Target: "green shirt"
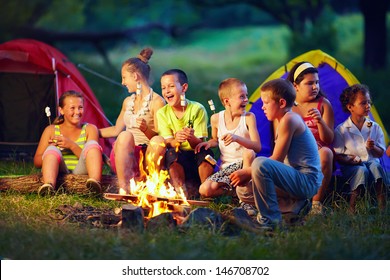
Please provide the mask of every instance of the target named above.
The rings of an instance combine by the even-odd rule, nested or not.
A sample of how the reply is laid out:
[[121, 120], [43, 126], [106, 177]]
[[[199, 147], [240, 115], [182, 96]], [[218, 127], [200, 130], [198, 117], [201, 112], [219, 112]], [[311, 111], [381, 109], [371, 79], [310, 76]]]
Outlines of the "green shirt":
[[[206, 111], [203, 105], [197, 102], [186, 99], [187, 105], [185, 113], [183, 117], [179, 119], [176, 116], [171, 106], [167, 105], [161, 108], [157, 111], [158, 129], [159, 134], [165, 139], [173, 138], [175, 133], [181, 130], [185, 127], [192, 123], [192, 126], [194, 130], [194, 135], [199, 138], [207, 138], [208, 136], [207, 123], [208, 125], [208, 116]], [[193, 150], [188, 141], [186, 141], [180, 144], [180, 149], [185, 150]]]

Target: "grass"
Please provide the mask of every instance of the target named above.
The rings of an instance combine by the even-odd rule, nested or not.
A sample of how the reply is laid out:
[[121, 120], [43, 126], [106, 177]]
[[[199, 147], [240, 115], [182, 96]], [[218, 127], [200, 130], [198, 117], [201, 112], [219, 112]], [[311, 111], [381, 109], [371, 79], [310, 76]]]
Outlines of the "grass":
[[101, 209], [112, 209], [119, 206], [117, 202], [99, 200], [69, 195], [61, 195], [49, 198], [40, 198], [34, 194], [24, 195], [8, 192], [1, 193], [0, 218], [0, 256], [12, 259], [43, 259], [84, 260], [113, 259], [117, 260], [136, 259], [217, 259], [292, 259], [296, 260], [317, 259], [388, 259], [390, 255], [390, 222], [389, 215], [380, 215], [365, 207], [361, 201], [359, 205], [360, 214], [354, 216], [346, 215], [343, 207], [335, 210], [334, 214], [325, 219], [313, 217], [307, 220], [307, 225], [291, 228], [287, 231], [276, 232], [275, 237], [268, 237], [247, 232], [234, 236], [227, 236], [216, 230], [208, 230], [196, 227], [185, 233], [166, 228], [160, 229], [158, 233], [153, 232], [137, 233], [124, 229], [116, 228], [108, 229], [98, 228], [81, 223], [57, 221], [51, 218], [56, 208], [62, 205], [72, 205], [76, 202]]
[[[34, 259], [80, 259], [103, 260], [152, 259], [160, 260], [171, 259], [292, 259], [297, 260], [316, 259], [353, 259], [386, 260], [390, 258], [390, 233], [389, 208], [385, 215], [379, 215], [366, 197], [359, 201], [357, 216], [346, 215], [347, 204], [339, 199], [329, 203], [333, 206], [334, 214], [325, 218], [310, 218], [305, 225], [276, 233], [273, 238], [246, 232], [233, 236], [223, 235], [220, 231], [195, 228], [185, 233], [167, 229], [156, 232], [135, 233], [124, 229], [103, 229], [76, 222], [53, 220], [52, 215], [59, 206], [79, 203], [101, 209], [113, 209], [119, 206], [118, 202], [87, 198], [75, 195], [61, 195], [43, 199], [33, 194], [20, 194], [10, 191], [0, 192], [0, 258], [36, 260]], [[153, 89], [159, 93], [159, 75], [168, 68], [182, 68], [188, 73], [190, 84], [188, 98], [201, 102], [208, 111], [207, 100], [212, 98], [218, 110], [222, 110], [217, 94], [217, 87], [221, 80], [231, 76], [241, 79], [247, 84], [249, 93], [254, 91], [263, 80], [281, 65], [290, 59], [286, 44], [290, 33], [283, 27], [266, 27], [251, 27], [228, 30], [199, 31], [178, 41], [154, 46], [155, 53], [151, 59]], [[338, 19], [340, 46], [333, 56], [350, 69], [361, 80], [374, 87], [381, 100], [385, 100], [387, 72], [368, 74], [361, 69], [362, 53], [361, 16], [352, 16]], [[77, 51], [67, 54], [73, 62], [82, 64], [119, 82], [121, 64], [126, 58], [137, 55], [144, 45], [123, 45], [118, 46], [109, 53], [114, 69], [107, 67], [99, 55]], [[109, 119], [114, 123], [127, 93], [122, 89], [81, 70], [97, 96]], [[30, 161], [0, 161], [0, 176], [38, 173]], [[384, 120], [388, 119], [388, 110], [383, 110], [388, 102], [380, 102], [377, 107]], [[231, 209], [231, 205], [221, 202], [211, 207], [220, 212]]]

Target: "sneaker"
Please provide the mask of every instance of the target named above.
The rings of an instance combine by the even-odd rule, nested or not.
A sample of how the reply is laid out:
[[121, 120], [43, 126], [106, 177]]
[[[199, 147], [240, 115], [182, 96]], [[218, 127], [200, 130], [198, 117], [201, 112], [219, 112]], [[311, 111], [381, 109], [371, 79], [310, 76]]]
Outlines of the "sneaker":
[[247, 203], [241, 201], [239, 207], [245, 210], [249, 216], [254, 216], [258, 215], [258, 211], [256, 207], [254, 205]]
[[43, 184], [43, 185], [39, 187], [38, 191], [38, 195], [41, 196], [46, 196], [53, 195], [55, 192], [54, 188], [51, 183], [47, 183]]
[[258, 224], [262, 230], [267, 231], [271, 231], [275, 230], [275, 228], [280, 224], [273, 222], [267, 218], [263, 217], [262, 216], [260, 213], [258, 213], [256, 219]]
[[325, 211], [323, 204], [321, 202], [317, 201], [313, 201], [311, 209], [309, 213], [309, 215], [324, 215], [324, 209]]
[[101, 183], [96, 180], [91, 178], [89, 178], [86, 183], [86, 187], [90, 192], [91, 193], [97, 195], [102, 193]]

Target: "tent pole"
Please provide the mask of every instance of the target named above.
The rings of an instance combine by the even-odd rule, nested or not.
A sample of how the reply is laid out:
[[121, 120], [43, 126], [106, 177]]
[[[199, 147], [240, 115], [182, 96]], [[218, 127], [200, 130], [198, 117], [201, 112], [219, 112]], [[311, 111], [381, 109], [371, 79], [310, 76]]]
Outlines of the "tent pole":
[[[58, 73], [56, 69], [56, 62], [54, 57], [52, 57], [52, 68], [55, 75], [55, 79], [56, 93], [56, 104], [58, 105], [59, 97], [59, 88], [58, 84], [59, 86], [58, 79]], [[57, 116], [59, 115], [58, 108], [59, 107], [57, 105], [55, 109], [56, 111], [56, 116]]]

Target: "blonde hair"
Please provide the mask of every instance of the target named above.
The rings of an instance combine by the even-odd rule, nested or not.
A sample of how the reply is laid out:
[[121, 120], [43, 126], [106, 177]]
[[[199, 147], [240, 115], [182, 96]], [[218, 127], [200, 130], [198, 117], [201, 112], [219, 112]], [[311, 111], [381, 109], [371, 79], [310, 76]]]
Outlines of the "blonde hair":
[[236, 88], [234, 87], [241, 87], [246, 86], [246, 84], [240, 80], [236, 78], [227, 78], [221, 82], [218, 89], [218, 94], [221, 102], [224, 106], [224, 104], [223, 100], [232, 96], [235, 91]]

